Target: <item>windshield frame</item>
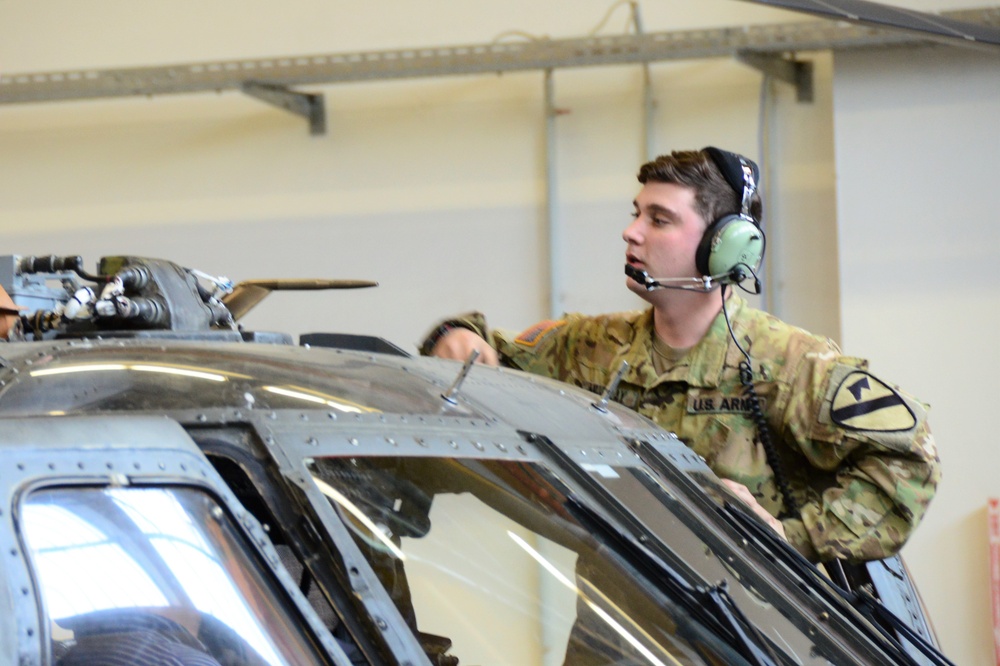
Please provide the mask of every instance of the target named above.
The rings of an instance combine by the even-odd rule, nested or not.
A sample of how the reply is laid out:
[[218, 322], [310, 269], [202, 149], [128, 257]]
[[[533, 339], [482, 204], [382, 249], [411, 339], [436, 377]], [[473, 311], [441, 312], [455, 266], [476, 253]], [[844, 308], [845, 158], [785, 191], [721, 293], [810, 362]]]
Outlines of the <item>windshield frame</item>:
[[[810, 636], [839, 652], [841, 658], [855, 660], [862, 656], [877, 664], [892, 659], [906, 663], [916, 663], [901, 645], [845, 600], [846, 593], [784, 541], [775, 534], [720, 482], [703, 461], [691, 461], [691, 451], [684, 449], [684, 464], [678, 464], [669, 444], [638, 436], [625, 439], [628, 445], [653, 473], [646, 485], [662, 504], [690, 529], [696, 529], [716, 552], [754, 584], [770, 590], [769, 601], [775, 605], [785, 602], [793, 617], [804, 618], [810, 622], [805, 629]], [[741, 551], [734, 548], [734, 544], [742, 545]], [[747, 529], [748, 523], [759, 529]], [[663, 539], [651, 534], [661, 544]]]
[[[671, 439], [670, 434], [657, 429], [639, 430], [627, 424], [617, 428], [617, 437], [555, 442], [520, 431], [495, 418], [459, 417], [446, 413], [436, 415], [364, 414], [348, 416], [293, 410], [275, 410], [268, 413], [236, 414], [238, 420], [253, 425], [282, 474], [301, 497], [300, 504], [310, 507], [323, 538], [330, 538], [331, 551], [345, 554], [341, 574], [389, 650], [401, 659], [425, 660], [422, 649], [410, 632], [397, 630], [406, 625], [335, 513], [326, 508], [329, 503], [308, 479], [307, 463], [315, 456], [421, 456], [538, 459], [631, 536], [656, 544], [658, 557], [668, 550], [652, 532], [636, 521], [627, 507], [592, 483], [581, 464], [597, 462], [602, 456], [651, 470], [677, 495], [698, 530], [710, 535], [713, 547], [762, 577], [758, 585], [777, 599], [796, 599], [789, 607], [808, 621], [808, 628], [836, 648], [832, 653], [866, 658], [873, 664], [884, 658], [906, 659], [906, 654], [869, 626], [869, 620], [831, 594], [827, 596], [816, 582], [783, 564], [775, 568], [774, 545], [760, 541], [718, 514], [724, 509], [705, 493], [709, 491], [688, 478], [691, 469], [664, 458], [666, 475], [660, 472], [659, 462], [649, 450]], [[182, 414], [185, 423], [215, 419], [213, 409]], [[690, 458], [693, 454], [678, 442], [677, 446]]]
[[[604, 535], [596, 536], [591, 532], [603, 552], [609, 556], [606, 561], [623, 575], [635, 581], [638, 588], [669, 617], [683, 616], [685, 623], [694, 626], [707, 645], [713, 645], [724, 654], [730, 663], [747, 663], [739, 655], [740, 649], [720, 629], [719, 625], [680, 598], [669, 592], [655, 580], [655, 575], [662, 574], [659, 569], [623, 550], [620, 544]], [[365, 558], [344, 522], [322, 490], [306, 476], [304, 492], [313, 499], [316, 515], [321, 519], [337, 550], [348, 554], [345, 559], [358, 558], [367, 565], [366, 586], [376, 586], [379, 591], [366, 604], [374, 618], [391, 609], [395, 618], [405, 627], [405, 621]], [[523, 441], [514, 448], [514, 455], [496, 448], [474, 455], [441, 457], [415, 451], [413, 455], [399, 455], [400, 451], [395, 451], [393, 458], [457, 459], [526, 463], [541, 471], [546, 481], [561, 489], [570, 499], [565, 506], [568, 510], [571, 504], [586, 504], [590, 502], [580, 488], [567, 483], [555, 464], [536, 447]], [[352, 459], [387, 459], [383, 452], [372, 452], [360, 448], [352, 452], [324, 453], [323, 458]], [[317, 461], [311, 457], [304, 460], [304, 472], [309, 475], [311, 466]], [[705, 582], [700, 580], [685, 580], [684, 584], [692, 586]], [[591, 505], [588, 512], [601, 513], [599, 509]]]

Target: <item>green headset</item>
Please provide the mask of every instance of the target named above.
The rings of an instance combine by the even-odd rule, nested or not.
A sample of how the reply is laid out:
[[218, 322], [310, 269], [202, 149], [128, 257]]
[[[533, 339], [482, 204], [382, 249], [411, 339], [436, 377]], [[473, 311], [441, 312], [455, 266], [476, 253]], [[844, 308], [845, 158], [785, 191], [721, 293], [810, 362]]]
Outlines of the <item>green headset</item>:
[[702, 149], [711, 159], [734, 190], [742, 196], [740, 213], [723, 216], [709, 224], [696, 252], [696, 266], [703, 276], [711, 277], [714, 282], [725, 284], [739, 283], [751, 274], [759, 286], [756, 274], [764, 256], [765, 238], [759, 222], [750, 213], [751, 202], [757, 190], [759, 179], [759, 169], [756, 163], [741, 155], [710, 146]]

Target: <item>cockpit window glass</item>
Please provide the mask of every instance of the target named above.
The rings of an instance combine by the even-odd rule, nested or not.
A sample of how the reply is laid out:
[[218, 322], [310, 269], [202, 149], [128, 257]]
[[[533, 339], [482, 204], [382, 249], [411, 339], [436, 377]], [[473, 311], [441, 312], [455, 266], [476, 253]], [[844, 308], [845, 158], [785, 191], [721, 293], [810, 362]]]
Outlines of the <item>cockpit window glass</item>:
[[312, 479], [340, 517], [433, 663], [542, 666], [569, 664], [739, 664], [745, 662], [688, 613], [636, 574], [621, 557], [592, 535], [574, 515], [573, 502], [534, 464], [507, 461], [371, 457], [367, 458], [320, 458], [311, 463]]
[[21, 509], [25, 537], [51, 629], [53, 662], [61, 666], [118, 663], [176, 664], [186, 666], [265, 666], [326, 664], [310, 636], [302, 631], [302, 620], [279, 586], [263, 572], [222, 508], [206, 493], [189, 488], [94, 488], [66, 487], [31, 492]]
[[785, 600], [763, 593], [754, 584], [755, 572], [748, 571], [745, 564], [727, 561], [713, 550], [709, 544], [681, 518], [671, 494], [662, 486], [661, 482], [644, 469], [603, 465], [584, 465], [592, 478], [607, 489], [668, 547], [675, 557], [673, 564], [679, 567], [688, 567], [708, 583], [726, 582], [729, 594], [739, 608], [757, 628], [799, 664], [829, 665], [808, 633], [808, 627], [797, 625], [791, 618], [795, 618], [801, 624], [803, 617], [800, 612], [781, 608]]

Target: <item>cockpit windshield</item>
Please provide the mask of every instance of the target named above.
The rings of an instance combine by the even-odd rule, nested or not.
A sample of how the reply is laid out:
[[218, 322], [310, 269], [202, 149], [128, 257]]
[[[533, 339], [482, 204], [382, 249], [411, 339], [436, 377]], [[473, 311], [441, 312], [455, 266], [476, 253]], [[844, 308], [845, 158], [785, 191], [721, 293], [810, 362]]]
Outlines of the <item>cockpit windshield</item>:
[[414, 458], [316, 458], [311, 464], [312, 479], [337, 512], [433, 663], [492, 665], [633, 664], [746, 664], [735, 651], [588, 531], [574, 515], [571, 498], [540, 464], [517, 461]]
[[831, 663], [817, 644], [817, 640], [808, 626], [801, 625], [805, 617], [791, 599], [758, 589], [759, 575], [744, 561], [724, 557], [699, 532], [692, 528], [692, 518], [677, 501], [675, 495], [662, 481], [644, 468], [601, 465], [583, 465], [593, 479], [609, 491], [670, 549], [675, 556], [672, 564], [690, 569], [703, 580], [715, 582], [724, 581], [735, 604], [759, 630], [784, 652], [790, 655], [796, 663], [824, 665]]
[[253, 554], [221, 506], [208, 494], [193, 488], [112, 488], [64, 487], [31, 492], [21, 508], [21, 518], [48, 617], [52, 662], [64, 666], [101, 663], [188, 664], [223, 666], [316, 666], [327, 663], [290, 603], [272, 581], [261, 572]]

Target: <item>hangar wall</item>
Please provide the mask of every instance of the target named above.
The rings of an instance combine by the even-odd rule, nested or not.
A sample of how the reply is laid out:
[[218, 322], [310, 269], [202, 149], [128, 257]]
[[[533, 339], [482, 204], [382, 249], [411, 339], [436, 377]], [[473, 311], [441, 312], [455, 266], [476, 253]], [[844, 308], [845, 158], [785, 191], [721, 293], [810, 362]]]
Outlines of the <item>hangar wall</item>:
[[[109, 251], [161, 255], [233, 278], [315, 276], [377, 279], [378, 291], [320, 296], [280, 295], [246, 320], [252, 327], [375, 332], [409, 348], [440, 314], [478, 306], [504, 327], [523, 328], [547, 313], [544, 207], [544, 113], [542, 72], [308, 87], [325, 93], [329, 132], [323, 137], [308, 137], [303, 120], [238, 93], [0, 107], [0, 225], [18, 254], [71, 252], [92, 260]], [[511, 28], [554, 37], [585, 36], [613, 3], [514, 3], [469, 14], [462, 3], [440, 2], [419, 11], [378, 2], [346, 9], [304, 0], [278, 12], [266, 2], [236, 11], [237, 3], [151, 9], [151, 16], [134, 16], [119, 2], [104, 0], [85, 9], [66, 1], [38, 6], [9, 0], [0, 7], [8, 16], [0, 61], [17, 72], [91, 65], [96, 67], [423, 45], [487, 42]], [[557, 250], [565, 265], [563, 300], [568, 308], [589, 311], [637, 307], [641, 303], [622, 288], [620, 232], [627, 223], [641, 160], [641, 67], [622, 66], [556, 71], [555, 104], [567, 112], [556, 119], [557, 212], [565, 229], [565, 246]], [[783, 219], [769, 219], [775, 268], [783, 246], [804, 267], [824, 266], [827, 273], [805, 270], [811, 291], [775, 279], [773, 301], [795, 322], [835, 337], [839, 335], [831, 247], [833, 214], [829, 84], [819, 83], [817, 103], [797, 106], [791, 89], [774, 83], [770, 134], [783, 159], [775, 159], [773, 208], [784, 212], [787, 233], [805, 235], [806, 243], [779, 240]], [[705, 60], [653, 65], [656, 150], [721, 145], [757, 157], [761, 74], [732, 60]], [[689, 3], [671, 2], [642, 7], [647, 32], [802, 18], [729, 0], [712, 0], [696, 11]], [[105, 40], [84, 39], [96, 11], [106, 16]], [[614, 11], [604, 31], [622, 32], [628, 22], [627, 6]], [[164, 31], [190, 36], [185, 47], [163, 38]], [[149, 34], [146, 42], [124, 33], [125, 24]], [[820, 65], [819, 79], [830, 79], [829, 66]], [[811, 240], [822, 228], [828, 242]]]
[[[376, 333], [409, 350], [439, 315], [480, 307], [496, 324], [519, 329], [545, 316], [543, 74], [527, 73], [309, 87], [326, 95], [328, 134], [310, 138], [303, 120], [236, 93], [0, 107], [0, 228], [6, 253], [83, 255], [90, 266], [103, 254], [129, 253], [164, 257], [236, 280], [265, 277], [367, 278], [381, 281], [379, 289], [319, 295], [278, 294], [247, 317], [248, 328]], [[937, 272], [941, 262], [922, 262], [940, 302], [926, 347], [893, 346], [904, 329], [910, 337], [923, 290], [893, 293], [892, 307], [857, 280], [894, 249], [905, 203], [933, 197], [926, 174], [902, 191], [870, 187], [894, 172], [867, 151], [864, 142], [891, 141], [894, 151], [937, 154], [940, 125], [951, 127], [951, 115], [936, 116], [934, 133], [919, 121], [893, 125], [912, 100], [906, 94], [886, 115], [887, 137], [866, 130], [867, 112], [885, 108], [887, 94], [861, 94], [885, 80], [907, 79], [917, 107], [923, 61], [903, 57], [868, 72], [869, 53], [837, 57], [837, 79], [830, 54], [801, 54], [817, 63], [816, 102], [803, 106], [783, 84], [770, 85], [762, 103], [760, 73], [727, 59], [654, 64], [656, 151], [716, 144], [760, 158], [761, 128], [767, 149], [770, 309], [794, 324], [844, 341], [848, 352], [873, 356], [876, 369], [935, 404], [933, 416], [947, 466], [942, 498], [907, 552], [949, 654], [958, 663], [982, 663], [988, 637], [982, 595], [986, 576], [974, 509], [981, 497], [965, 497], [955, 441], [970, 448], [967, 460], [991, 456], [982, 432], [963, 434], [961, 420], [980, 421], [960, 403], [949, 407], [940, 387], [976, 383], [948, 362], [931, 360], [946, 343], [944, 323], [972, 294]], [[361, 3], [176, 0], [135, 10], [129, 0], [4, 0], [0, 5], [0, 67], [15, 72], [83, 67], [117, 67], [232, 58], [487, 42], [509, 29], [562, 38], [588, 34], [613, 3], [600, 0], [399, 3], [383, 0]], [[565, 301], [570, 309], [599, 312], [642, 304], [623, 289], [621, 232], [627, 221], [641, 157], [641, 68], [622, 66], [556, 71], [556, 104], [569, 112], [556, 118], [558, 212], [565, 229]], [[804, 19], [732, 0], [663, 0], [641, 6], [647, 32]], [[985, 191], [956, 183], [946, 211], [928, 220], [970, 219], [985, 225]], [[938, 567], [954, 562], [954, 550], [962, 551], [963, 589], [936, 575]], [[941, 224], [933, 241], [960, 265], [966, 251], [985, 252], [982, 246], [947, 245]], [[964, 7], [965, 2], [914, 0], [905, 6], [928, 10]], [[984, 339], [963, 367], [990, 367]], [[969, 113], [981, 100], [960, 94], [947, 112]], [[620, 8], [604, 30], [623, 31], [627, 18]], [[964, 130], [973, 135], [992, 123], [977, 115]], [[957, 65], [947, 76], [962, 82], [966, 68]], [[856, 215], [857, 210], [881, 212], [876, 220]], [[901, 312], [890, 321], [879, 312]]]
[[[165, 254], [183, 263], [239, 279], [257, 277], [347, 277], [379, 280], [378, 291], [303, 296], [277, 295], [247, 320], [252, 326], [316, 330], [332, 326], [378, 333], [402, 345], [411, 345], [439, 314], [479, 306], [505, 327], [524, 327], [546, 314], [542, 75], [527, 73], [502, 77], [391, 84], [389, 92], [373, 84], [328, 90], [331, 136], [308, 138], [302, 121], [240, 97], [82, 102], [4, 109], [2, 143], [3, 231], [17, 253], [73, 253], [92, 261], [103, 253]], [[565, 230], [565, 301], [569, 309], [589, 311], [638, 307], [640, 302], [622, 288], [623, 229], [629, 219], [637, 166], [642, 160], [639, 136], [640, 72], [633, 68], [557, 73], [558, 100], [571, 113], [559, 118], [557, 132], [558, 215]], [[653, 86], [666, 91], [657, 119], [662, 150], [713, 143], [755, 154], [759, 75], [731, 62], [656, 67]], [[829, 120], [829, 101], [798, 109], [791, 92], [779, 90], [778, 118], [804, 117], [790, 137], [787, 120], [777, 142], [803, 147], [784, 162], [802, 169], [770, 169], [775, 183], [790, 181], [787, 190], [775, 188], [774, 210], [784, 206], [784, 217], [770, 216], [772, 258], [785, 246], [790, 259], [833, 269], [832, 239], [798, 244], [793, 235], [814, 235], [833, 219], [829, 136], [814, 140], [813, 115]], [[835, 300], [819, 301], [793, 283], [782, 282], [781, 297], [797, 322], [836, 337]], [[810, 271], [806, 280], [835, 291], [836, 281]]]
[[996, 444], [993, 398], [1000, 361], [995, 335], [1000, 326], [1000, 297], [991, 279], [1000, 263], [1000, 228], [996, 223], [996, 156], [1000, 150], [1000, 92], [997, 55], [934, 47], [835, 56], [835, 113], [843, 338], [845, 349], [874, 359], [872, 368], [931, 404], [931, 423], [943, 461], [944, 479], [925, 522], [904, 551], [939, 631], [947, 655], [957, 664], [994, 663], [985, 510], [987, 498], [999, 495], [1000, 450]]

